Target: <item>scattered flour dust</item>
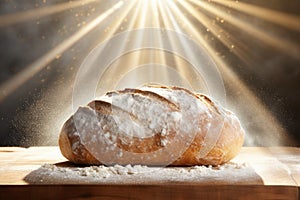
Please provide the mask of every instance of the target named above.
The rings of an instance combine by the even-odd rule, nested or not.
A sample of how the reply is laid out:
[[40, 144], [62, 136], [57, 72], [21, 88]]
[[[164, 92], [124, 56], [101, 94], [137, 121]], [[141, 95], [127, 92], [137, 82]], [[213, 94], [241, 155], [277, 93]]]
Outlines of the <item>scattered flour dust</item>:
[[51, 164], [45, 164], [37, 170], [30, 173], [24, 180], [30, 183], [41, 184], [57, 184], [61, 183], [72, 184], [146, 184], [175, 183], [185, 183], [210, 184], [252, 184], [256, 183], [260, 180], [252, 168], [246, 163], [238, 163], [230, 162], [226, 164], [218, 166], [202, 166], [180, 167], [153, 167], [138, 165], [129, 165], [123, 166], [119, 165], [109, 166], [99, 165], [101, 166], [75, 167], [63, 167]]

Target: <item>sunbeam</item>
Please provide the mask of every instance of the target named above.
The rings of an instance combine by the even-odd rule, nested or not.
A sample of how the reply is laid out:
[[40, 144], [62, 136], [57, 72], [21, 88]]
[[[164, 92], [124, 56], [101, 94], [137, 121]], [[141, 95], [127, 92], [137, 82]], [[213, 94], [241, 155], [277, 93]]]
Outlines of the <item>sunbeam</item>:
[[223, 1], [225, 0], [211, 0], [213, 1], [231, 8], [249, 14], [249, 15], [259, 17], [263, 19], [284, 27], [295, 30], [300, 31], [300, 17], [268, 9], [256, 6], [246, 3], [229, 0]]
[[[121, 12], [119, 12], [119, 16], [115, 18], [113, 22], [106, 28], [105, 29], [99, 37], [95, 39], [95, 44], [98, 44], [110, 38], [114, 35], [118, 33], [119, 31], [123, 31], [125, 29], [124, 27], [125, 21], [128, 22], [127, 20], [129, 17], [133, 17], [135, 15], [133, 10], [136, 6], [134, 1], [130, 1], [126, 0], [128, 1], [124, 1], [124, 6]], [[131, 27], [132, 27], [132, 25], [128, 25]]]
[[[165, 11], [162, 11], [160, 6], [158, 5], [162, 2], [160, 1], [153, 1], [151, 5], [151, 9], [153, 25], [151, 26], [156, 27], [163, 29], [164, 27], [160, 19], [163, 18], [162, 16], [164, 12]], [[153, 63], [159, 63], [163, 66], [168, 66], [167, 63], [167, 56], [166, 52], [158, 51], [152, 52], [154, 51], [150, 51], [150, 55], [154, 58], [151, 58], [156, 61]], [[168, 73], [168, 68], [164, 67], [160, 67], [162, 68], [159, 70], [162, 77], [164, 77], [164, 81], [169, 82], [171, 78], [169, 74]], [[164, 44], [164, 42], [162, 37], [159, 37], [159, 41], [157, 41], [161, 44]], [[152, 76], [155, 77], [155, 73], [154, 72]]]
[[93, 3], [100, 0], [80, 0], [78, 1], [72, 1], [55, 5], [51, 6], [47, 6], [27, 11], [9, 14], [4, 15], [0, 17], [0, 27], [13, 25], [14, 24], [23, 22], [35, 19], [37, 19], [50, 15], [64, 11], [70, 9], [78, 7], [81, 7], [88, 4]]
[[[289, 138], [286, 138], [287, 133], [280, 124], [280, 123], [264, 105], [260, 99], [242, 82], [236, 74], [220, 57], [215, 54], [216, 50], [211, 47], [204, 39], [193, 24], [189, 20], [186, 16], [182, 14], [181, 10], [176, 6], [174, 2], [168, 2], [171, 12], [168, 12], [168, 16], [171, 20], [172, 25], [174, 26], [175, 30], [184, 31], [179, 29], [179, 23], [174, 19], [174, 15], [177, 15], [183, 22], [186, 26], [185, 30], [193, 36], [200, 44], [206, 48], [210, 55], [217, 64], [219, 69], [222, 74], [224, 81], [230, 83], [235, 83], [233, 84], [229, 84], [233, 91], [237, 92], [240, 91], [243, 93], [243, 101], [247, 102], [246, 105], [252, 105], [251, 108], [244, 107], [246, 110], [254, 115], [259, 116], [260, 119], [265, 122], [265, 126], [269, 128], [270, 133], [275, 132], [280, 135], [280, 139], [275, 139], [271, 143], [278, 145], [282, 142], [283, 143], [289, 141]], [[247, 143], [250, 145], [254, 145], [255, 143], [250, 133], [246, 139]], [[237, 113], [243, 109], [241, 108], [235, 107]], [[192, 54], [192, 50], [187, 47], [186, 51], [190, 51]]]
[[[121, 22], [123, 22], [125, 38], [126, 38], [123, 42], [119, 43], [117, 48], [121, 49], [122, 50], [126, 49], [127, 41], [126, 41], [129, 36], [131, 30], [136, 28], [137, 21], [139, 17], [140, 9], [142, 2], [140, 1], [130, 1], [133, 5], [128, 11], [127, 17], [126, 14], [123, 18], [120, 18]], [[116, 76], [126, 73], [126, 71], [130, 70], [131, 67], [135, 65], [133, 64], [138, 62], [137, 61], [138, 57], [135, 57], [135, 59], [126, 60], [126, 63], [122, 63], [122, 67], [118, 67], [114, 68], [115, 67], [109, 67], [103, 75], [104, 76], [99, 79], [98, 85], [102, 85], [97, 89], [100, 90], [96, 93], [100, 95], [101, 95], [107, 91], [109, 89], [113, 89], [111, 83], [106, 81], [111, 79], [109, 75], [107, 77], [106, 73], [109, 74]], [[124, 25], [124, 21], [126, 18], [126, 26]], [[134, 42], [142, 42], [137, 40]], [[105, 67], [107, 66], [103, 66], [101, 67]], [[104, 47], [103, 50], [105, 49]]]
[[74, 34], [57, 46], [41, 57], [34, 62], [16, 75], [0, 86], [0, 92], [1, 90], [0, 98], [0, 102], [8, 95], [15, 91], [19, 87], [41, 70], [59, 55], [66, 51], [70, 47], [100, 24], [104, 20], [107, 18], [123, 5], [125, 2], [121, 1], [105, 12], [100, 15], [84, 27]]
[[[160, 1], [158, 5], [162, 18], [162, 22], [167, 29], [173, 29], [178, 32], [180, 33], [182, 32], [178, 25], [175, 22], [174, 15], [170, 14], [169, 8], [166, 1]], [[190, 72], [186, 67], [186, 66], [180, 64], [180, 62], [179, 57], [174, 55], [173, 57], [175, 64], [173, 67], [184, 77], [189, 77], [190, 74], [188, 73]], [[172, 49], [181, 48], [180, 44], [175, 43], [177, 42], [171, 41], [170, 40], [170, 36], [168, 31], [167, 33], [167, 37], [165, 37], [166, 43], [170, 45]], [[193, 82], [193, 79], [190, 79], [191, 82]], [[183, 44], [181, 44], [185, 46], [187, 45]]]
[[[222, 27], [216, 24], [212, 24], [210, 18], [204, 14], [196, 10], [196, 8], [187, 2], [183, 0], [178, 0], [179, 3], [194, 17], [202, 24], [207, 28], [207, 31], [210, 31], [215, 37], [216, 38], [224, 44], [227, 48], [241, 59], [246, 62], [250, 64], [253, 64], [252, 60], [249, 58], [248, 53], [246, 48], [240, 49], [239, 46], [243, 45], [233, 37], [226, 37], [226, 36], [231, 35], [229, 33], [225, 31]], [[223, 36], [224, 35], [225, 35], [225, 37], [221, 37], [221, 32]], [[239, 44], [238, 46], [234, 44]]]
[[[263, 7], [254, 1], [214, 0], [116, 0], [112, 1], [94, 0], [60, 1], [53, 2], [41, 0], [36, 5], [25, 2], [20, 7], [14, 0], [0, 10], [0, 34], [4, 47], [1, 51], [5, 71], [0, 86], [0, 104], [9, 105], [0, 117], [5, 124], [5, 114], [13, 110], [12, 115], [18, 114], [15, 107], [25, 110], [27, 105], [23, 100], [28, 98], [32, 103], [30, 115], [39, 116], [36, 123], [45, 125], [31, 125], [35, 131], [26, 130], [30, 135], [45, 129], [45, 135], [51, 124], [58, 124], [50, 131], [54, 142], [60, 124], [72, 111], [70, 107], [76, 108], [98, 97], [108, 91], [128, 87], [137, 87], [151, 81], [162, 84], [183, 86], [198, 92], [204, 92], [237, 114], [247, 132], [246, 141], [247, 146], [293, 144], [293, 137], [288, 134], [290, 121], [281, 116], [280, 109], [287, 110], [289, 105], [285, 99], [290, 87], [296, 87], [284, 76], [299, 77], [300, 47], [297, 34], [300, 30], [300, 19], [298, 15], [284, 12], [295, 3], [281, 9], [279, 0], [272, 1], [277, 3], [274, 9]], [[47, 108], [48, 103], [54, 108], [46, 115], [42, 113], [32, 114], [43, 107]], [[275, 70], [281, 75], [281, 79], [287, 82], [285, 89], [281, 84]], [[6, 37], [15, 41], [14, 45], [5, 41]], [[279, 98], [272, 94], [278, 87]], [[299, 100], [294, 94], [292, 104]], [[76, 103], [77, 86], [80, 94]], [[19, 106], [14, 104], [15, 99], [21, 102]], [[209, 70], [215, 70], [217, 75], [212, 75]], [[220, 90], [216, 89], [219, 82], [222, 86]], [[37, 136], [36, 142], [43, 142], [40, 134], [40, 141]], [[43, 19], [41, 24], [33, 21]], [[93, 96], [84, 93], [94, 92]], [[20, 121], [29, 116], [25, 114]], [[35, 97], [35, 92], [42, 97]], [[275, 107], [270, 101], [277, 103]], [[295, 7], [290, 13], [295, 13]], [[54, 117], [59, 112], [61, 116]], [[19, 10], [15, 13], [8, 11]]]
[[300, 47], [289, 41], [270, 32], [266, 32], [266, 30], [262, 30], [254, 26], [248, 22], [239, 20], [239, 19], [234, 17], [227, 13], [222, 10], [218, 9], [212, 5], [208, 3], [203, 1], [193, 0], [188, 0], [194, 4], [194, 5], [199, 6], [216, 15], [222, 18], [228, 22], [234, 25], [239, 29], [245, 31], [252, 36], [273, 47], [278, 49], [284, 53], [288, 54], [297, 59], [300, 59], [299, 54], [300, 56]]

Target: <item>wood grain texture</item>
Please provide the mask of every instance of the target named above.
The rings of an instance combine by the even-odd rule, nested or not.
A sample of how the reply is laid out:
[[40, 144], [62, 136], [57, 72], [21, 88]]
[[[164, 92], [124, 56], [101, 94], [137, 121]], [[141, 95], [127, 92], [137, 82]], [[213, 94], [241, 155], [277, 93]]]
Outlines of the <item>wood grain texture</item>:
[[0, 187], [0, 199], [50, 199], [48, 200], [57, 199], [77, 199], [75, 200], [92, 199], [102, 200], [113, 199], [121, 200], [128, 199], [139, 200], [168, 199], [172, 199], [176, 200], [187, 199], [191, 200], [196, 199], [228, 199], [233, 200], [237, 199], [250, 200], [256, 199], [285, 200], [297, 200], [298, 196], [297, 188], [293, 187], [279, 186], [229, 186], [231, 185], [223, 186], [218, 186], [210, 185], [206, 186], [188, 185], [162, 185], [158, 186], [146, 185], [134, 185], [136, 186], [128, 185], [92, 185], [88, 186], [84, 185], [67, 185], [61, 186], [57, 185], [51, 186], [42, 186], [30, 185], [28, 186], [14, 186], [16, 187], [6, 186]]
[[0, 199], [30, 199], [34, 198], [53, 199], [57, 198], [72, 199], [177, 199], [278, 199], [299, 199], [300, 177], [300, 149], [289, 147], [272, 147], [268, 148], [256, 147], [244, 147], [239, 155], [233, 160], [236, 162], [247, 162], [251, 166], [262, 181], [258, 181], [249, 185], [245, 184], [235, 185], [223, 181], [219, 183], [215, 182], [212, 184], [201, 184], [201, 180], [193, 182], [168, 182], [153, 184], [144, 183], [140, 185], [134, 184], [111, 183], [107, 184], [65, 184], [61, 183], [38, 185], [24, 181], [25, 176], [39, 169], [44, 163], [48, 163], [52, 164], [65, 162], [67, 160], [61, 155], [58, 147], [32, 147], [28, 148], [8, 147], [0, 147]]

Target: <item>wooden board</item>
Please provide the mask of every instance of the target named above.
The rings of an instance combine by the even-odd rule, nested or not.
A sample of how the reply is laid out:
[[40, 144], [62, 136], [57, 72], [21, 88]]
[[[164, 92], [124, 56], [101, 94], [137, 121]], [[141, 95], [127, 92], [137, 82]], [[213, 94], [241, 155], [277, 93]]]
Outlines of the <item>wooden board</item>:
[[[241, 152], [233, 161], [235, 163], [247, 163], [247, 168], [234, 171], [226, 174], [226, 169], [222, 171], [217, 171], [211, 174], [201, 173], [204, 171], [195, 171], [191, 174], [186, 171], [181, 175], [183, 179], [170, 177], [158, 176], [160, 173], [151, 173], [152, 177], [139, 175], [133, 176], [124, 175], [116, 181], [112, 181], [114, 176], [104, 179], [94, 179], [90, 182], [85, 179], [77, 179], [73, 182], [72, 178], [66, 179], [61, 179], [56, 176], [63, 175], [58, 173], [54, 176], [50, 177], [51, 173], [43, 174], [41, 170], [49, 169], [41, 166], [46, 163], [73, 169], [75, 168], [61, 155], [58, 147], [32, 147], [28, 148], [8, 147], [0, 147], [0, 199], [23, 199], [38, 198], [42, 196], [46, 199], [64, 198], [79, 199], [87, 198], [104, 199], [195, 199], [203, 198], [224, 199], [300, 199], [299, 195], [300, 181], [300, 148], [284, 147], [273, 147], [269, 148], [255, 147], [244, 147]], [[182, 173], [186, 168], [176, 168], [175, 172]], [[38, 181], [31, 181], [32, 176], [36, 177]], [[160, 171], [167, 170], [174, 170], [170, 168], [160, 170]], [[190, 174], [195, 177], [189, 178]]]

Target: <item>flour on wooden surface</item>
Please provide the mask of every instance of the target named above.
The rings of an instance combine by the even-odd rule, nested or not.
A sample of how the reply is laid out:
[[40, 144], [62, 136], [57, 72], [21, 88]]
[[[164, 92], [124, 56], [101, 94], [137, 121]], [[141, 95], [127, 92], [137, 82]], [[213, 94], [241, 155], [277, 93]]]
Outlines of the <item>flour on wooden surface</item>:
[[51, 164], [45, 164], [35, 171], [28, 175], [25, 179], [26, 182], [37, 184], [153, 184], [170, 183], [174, 184], [187, 183], [208, 184], [254, 184], [260, 182], [261, 180], [250, 166], [246, 163], [237, 163], [231, 162], [226, 164], [218, 166], [202, 166], [180, 167], [151, 167], [139, 165], [132, 165], [120, 166], [122, 165], [106, 166], [102, 165], [98, 166], [79, 167], [72, 166], [64, 167]]

